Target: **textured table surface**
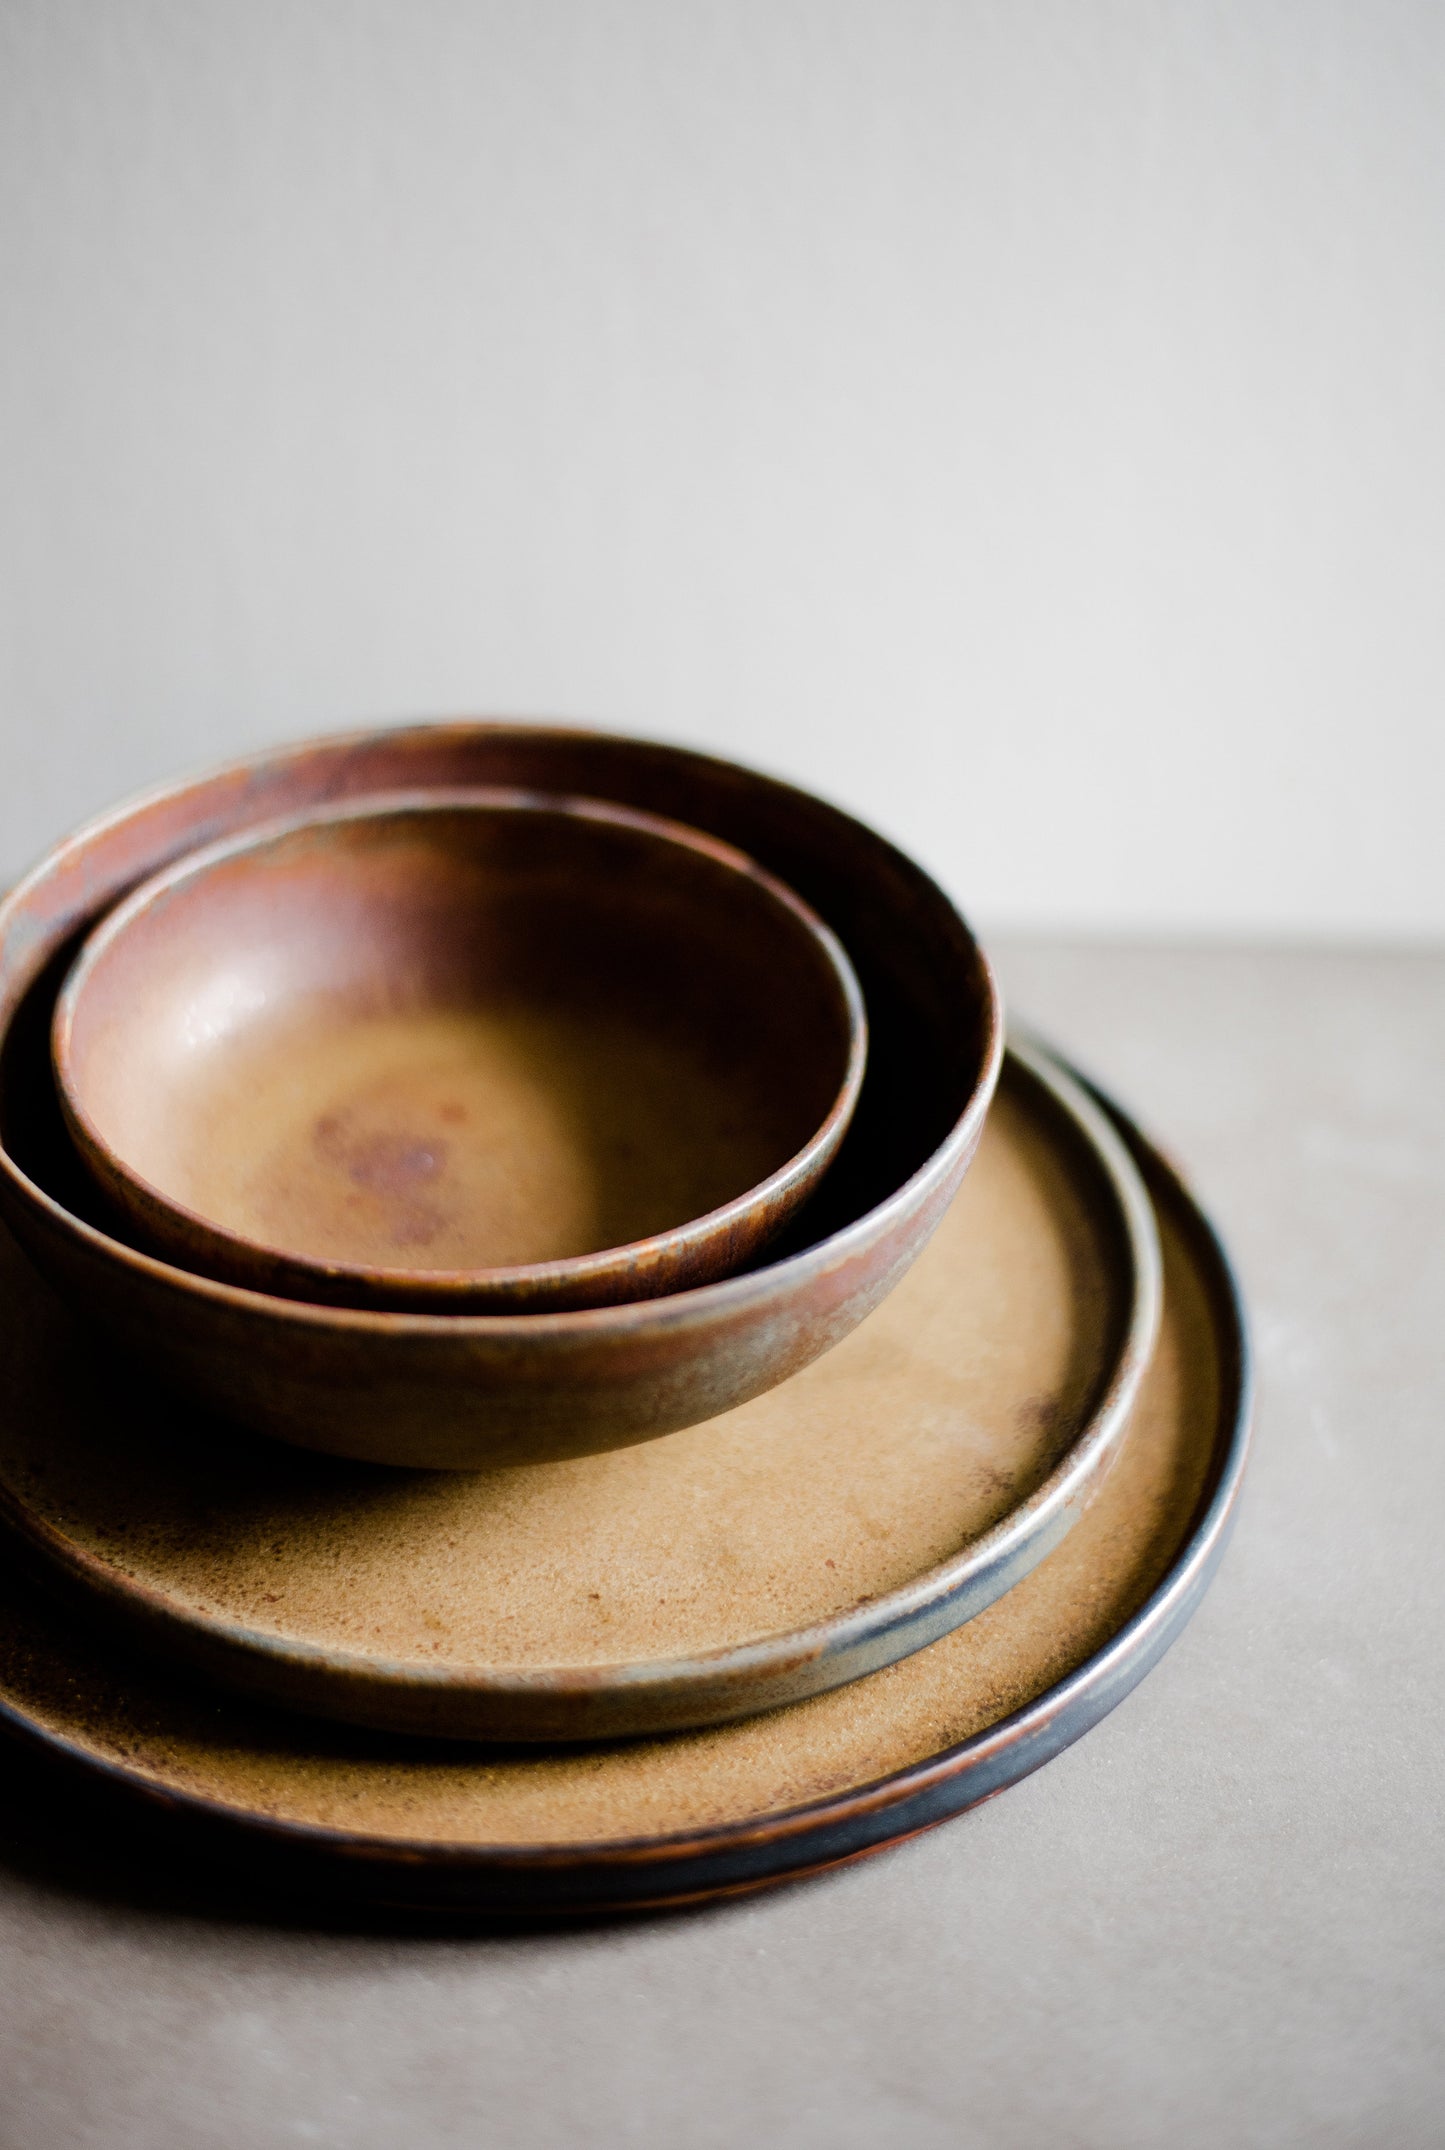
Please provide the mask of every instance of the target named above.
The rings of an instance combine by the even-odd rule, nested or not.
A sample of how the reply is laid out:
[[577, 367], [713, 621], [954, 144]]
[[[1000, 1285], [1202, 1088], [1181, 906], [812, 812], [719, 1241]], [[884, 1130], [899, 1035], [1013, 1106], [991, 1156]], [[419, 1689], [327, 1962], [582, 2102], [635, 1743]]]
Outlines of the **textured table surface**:
[[770, 2146], [1134, 2150], [1134, 2146], [1427, 2146], [1445, 2141], [1445, 1302], [1445, 956], [1060, 947], [1034, 943], [999, 951], [1010, 1004], [1112, 1086], [1189, 1169], [1235, 1251], [1252, 1305], [1262, 1376], [1256, 1454], [1235, 1541], [1201, 1614], [1148, 1681], [1080, 1745], [987, 1807], [850, 1871], [715, 1911], [581, 1930], [444, 1937], [288, 1916], [185, 1876], [136, 1872], [104, 1847], [77, 1841], [47, 1794], [7, 1755], [0, 1798], [0, 2146], [7, 2150], [341, 2146]]

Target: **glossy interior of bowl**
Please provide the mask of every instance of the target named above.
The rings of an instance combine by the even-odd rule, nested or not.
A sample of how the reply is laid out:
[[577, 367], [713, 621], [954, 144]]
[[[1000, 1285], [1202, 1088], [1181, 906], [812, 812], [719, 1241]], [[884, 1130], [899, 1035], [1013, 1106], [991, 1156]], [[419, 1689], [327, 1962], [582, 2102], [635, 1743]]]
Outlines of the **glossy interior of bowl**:
[[91, 935], [59, 998], [52, 1039], [63, 1099], [81, 1153], [143, 1241], [213, 1276], [326, 1303], [484, 1308], [595, 1305], [682, 1289], [733, 1269], [778, 1229], [815, 1184], [842, 1137], [862, 1083], [866, 1030], [858, 987], [838, 942], [797, 898], [731, 848], [664, 820], [598, 802], [494, 791], [450, 792], [343, 806], [204, 849], [141, 887]]

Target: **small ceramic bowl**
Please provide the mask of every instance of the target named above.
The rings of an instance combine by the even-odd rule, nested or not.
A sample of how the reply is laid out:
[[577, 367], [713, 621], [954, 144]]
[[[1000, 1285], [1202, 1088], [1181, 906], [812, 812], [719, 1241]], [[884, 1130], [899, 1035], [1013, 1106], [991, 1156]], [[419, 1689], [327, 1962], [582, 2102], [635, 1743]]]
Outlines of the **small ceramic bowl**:
[[337, 807], [210, 846], [140, 886], [89, 938], [57, 1002], [51, 1044], [67, 1125], [88, 1168], [143, 1242], [204, 1275], [315, 1304], [462, 1312], [551, 1310], [616, 1304], [684, 1290], [739, 1269], [785, 1225], [827, 1170], [855, 1109], [867, 1057], [863, 997], [841, 945], [808, 907], [736, 849], [665, 819], [597, 801], [499, 789], [416, 794]]
[[[949, 899], [920, 868], [871, 830], [821, 800], [733, 763], [658, 742], [562, 728], [473, 721], [356, 733], [268, 751], [121, 806], [56, 847], [0, 903], [0, 1217], [79, 1318], [78, 1350], [97, 1329], [197, 1406], [189, 1436], [214, 1442], [210, 1412], [303, 1447], [394, 1465], [471, 1469], [558, 1460], [625, 1447], [703, 1421], [775, 1386], [847, 1336], [900, 1280], [941, 1219], [973, 1156], [1000, 1070], [1002, 1010], [988, 962]], [[441, 1314], [318, 1307], [202, 1277], [131, 1246], [79, 1161], [61, 1118], [49, 1048], [55, 998], [83, 937], [140, 882], [199, 846], [277, 818], [383, 793], [497, 784], [612, 800], [704, 830], [750, 855], [816, 907], [848, 949], [869, 1010], [869, 1056], [862, 1097], [834, 1167], [792, 1227], [746, 1272], [679, 1294], [614, 1307], [527, 1314]]]

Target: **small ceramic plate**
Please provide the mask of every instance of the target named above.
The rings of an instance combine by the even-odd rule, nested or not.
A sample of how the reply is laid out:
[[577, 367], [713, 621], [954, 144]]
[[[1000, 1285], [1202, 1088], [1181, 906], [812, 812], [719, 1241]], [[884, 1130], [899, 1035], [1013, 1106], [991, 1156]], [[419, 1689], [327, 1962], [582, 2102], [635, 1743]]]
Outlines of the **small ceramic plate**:
[[[1078, 1526], [1033, 1573], [973, 1622], [864, 1681], [760, 1718], [672, 1738], [549, 1749], [455, 1749], [317, 1725], [246, 1702], [225, 1705], [190, 1681], [133, 1664], [11, 1574], [0, 1587], [0, 1720], [168, 1828], [169, 1860], [191, 1845], [280, 1885], [453, 1911], [524, 1914], [683, 1902], [765, 1885], [856, 1857], [963, 1810], [1041, 1765], [1102, 1717], [1149, 1670], [1189, 1618], [1221, 1557], [1242, 1479], [1248, 1432], [1248, 1361], [1237, 1291], [1212, 1230], [1163, 1162], [1132, 1136], [1163, 1220], [1166, 1287], [1161, 1337], [1113, 1470]], [[899, 1334], [893, 1375], [879, 1365], [875, 1403], [892, 1388], [896, 1418], [912, 1417], [920, 1468], [927, 1474], [931, 1411], [912, 1416], [924, 1373]], [[937, 1268], [965, 1280], [969, 1239], [941, 1241]]]
[[16, 1308], [0, 1440], [0, 1505], [49, 1567], [151, 1641], [232, 1685], [314, 1715], [444, 1738], [579, 1739], [696, 1727], [757, 1713], [843, 1684], [919, 1649], [990, 1605], [1066, 1535], [1111, 1463], [1155, 1341], [1161, 1296], [1158, 1240], [1149, 1199], [1118, 1135], [1070, 1077], [1027, 1051], [1014, 1053], [970, 1178], [916, 1269], [852, 1337], [784, 1386], [708, 1424], [632, 1451], [496, 1474], [436, 1477], [331, 1462], [197, 1428], [194, 1410], [146, 1392], [121, 1408], [109, 1368], [82, 1371], [62, 1330]]

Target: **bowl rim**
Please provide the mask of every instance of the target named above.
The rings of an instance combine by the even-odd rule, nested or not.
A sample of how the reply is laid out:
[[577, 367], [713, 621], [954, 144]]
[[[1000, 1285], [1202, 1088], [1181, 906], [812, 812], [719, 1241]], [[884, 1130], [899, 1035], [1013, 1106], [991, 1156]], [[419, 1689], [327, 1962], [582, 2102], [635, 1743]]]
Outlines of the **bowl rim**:
[[[867, 1067], [868, 1023], [862, 990], [843, 943], [809, 903], [740, 848], [668, 816], [582, 794], [508, 785], [453, 785], [382, 792], [331, 802], [247, 826], [180, 856], [133, 887], [87, 934], [57, 994], [50, 1029], [52, 1067], [68, 1128], [87, 1169], [103, 1187], [119, 1181], [171, 1230], [194, 1239], [194, 1261], [228, 1261], [234, 1270], [276, 1264], [295, 1278], [295, 1293], [262, 1283], [246, 1286], [271, 1296], [304, 1298], [304, 1282], [396, 1294], [407, 1304], [387, 1311], [420, 1311], [474, 1294], [537, 1291], [536, 1305], [515, 1311], [548, 1312], [548, 1289], [588, 1289], [631, 1271], [658, 1267], [728, 1238], [761, 1208], [777, 1227], [814, 1188], [836, 1154], [856, 1107]], [[115, 947], [155, 907], [235, 859], [257, 858], [294, 838], [349, 824], [400, 822], [460, 813], [532, 815], [630, 830], [663, 847], [710, 860], [754, 888], [810, 943], [837, 992], [847, 1037], [840, 1078], [824, 1116], [802, 1144], [768, 1174], [722, 1203], [658, 1232], [572, 1257], [474, 1268], [410, 1269], [350, 1261], [330, 1261], [229, 1228], [162, 1188], [135, 1167], [97, 1125], [75, 1076], [75, 1030], [86, 990]]]
[[[613, 743], [674, 754], [730, 777], [750, 778], [805, 807], [823, 806], [840, 821], [860, 830], [936, 893], [968, 935], [977, 980], [982, 1038], [976, 1076], [962, 1112], [924, 1162], [879, 1203], [824, 1239], [756, 1270], [652, 1301], [532, 1315], [437, 1314], [321, 1307], [199, 1277], [129, 1245], [78, 1216], [31, 1178], [0, 1139], [0, 1175], [57, 1233], [158, 1288], [303, 1332], [528, 1343], [541, 1333], [578, 1339], [645, 1328], [669, 1335], [747, 1315], [778, 1295], [779, 1281], [842, 1270], [950, 1176], [978, 1140], [1000, 1073], [1005, 1045], [1002, 1001], [992, 964], [951, 901], [926, 871], [857, 818], [787, 781], [681, 743], [587, 726], [489, 718], [390, 724], [333, 732], [258, 750], [139, 792], [88, 821], [51, 847], [0, 903], [0, 993], [12, 1008], [0, 1017], [0, 1048], [9, 1036], [15, 1005], [65, 939], [48, 940], [41, 926], [27, 921], [14, 958], [4, 945], [17, 917], [57, 871], [104, 836], [180, 800], [203, 785], [253, 785], [261, 769], [277, 773], [322, 749], [341, 757], [408, 737], [443, 743], [523, 735], [580, 746]], [[13, 999], [5, 984], [12, 964], [16, 972]]]

